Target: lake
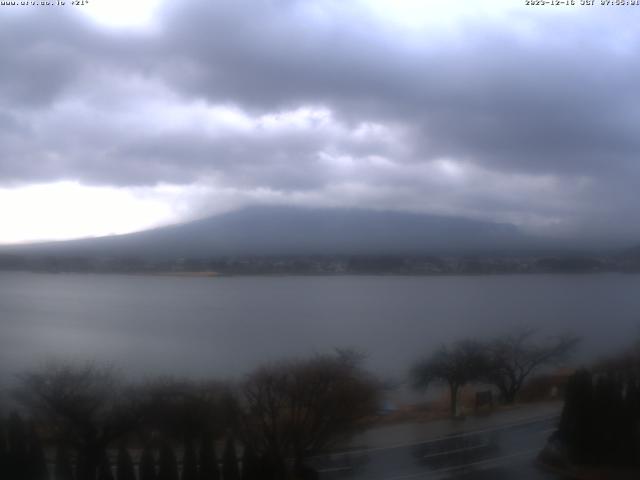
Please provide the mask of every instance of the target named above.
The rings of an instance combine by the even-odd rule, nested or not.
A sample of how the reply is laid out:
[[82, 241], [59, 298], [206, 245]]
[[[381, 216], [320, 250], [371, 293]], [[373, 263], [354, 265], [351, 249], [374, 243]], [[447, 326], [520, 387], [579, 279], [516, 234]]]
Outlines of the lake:
[[577, 360], [599, 356], [629, 343], [640, 334], [640, 275], [617, 274], [575, 275], [435, 276], [232, 277], [204, 278], [124, 275], [0, 273], [0, 372], [5, 377], [51, 358], [92, 359], [111, 362], [131, 375], [166, 374], [235, 378], [268, 360], [326, 352], [335, 347], [353, 347], [368, 354], [367, 367], [386, 377], [401, 379], [413, 361], [431, 352], [441, 343], [467, 337], [484, 338], [520, 325], [536, 327], [550, 335], [568, 331], [584, 336]]

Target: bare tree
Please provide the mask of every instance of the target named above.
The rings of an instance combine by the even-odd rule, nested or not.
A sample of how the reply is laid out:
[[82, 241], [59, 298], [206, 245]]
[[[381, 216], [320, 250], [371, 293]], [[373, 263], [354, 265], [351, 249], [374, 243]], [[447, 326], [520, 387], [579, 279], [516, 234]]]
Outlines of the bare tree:
[[513, 403], [528, 377], [536, 370], [544, 366], [552, 365], [566, 360], [575, 348], [579, 340], [576, 336], [570, 335], [559, 336], [542, 341], [536, 338], [536, 330], [527, 328], [512, 332], [497, 339], [489, 344], [490, 362], [490, 368], [488, 372], [487, 380], [499, 389], [503, 401], [509, 404]]
[[79, 457], [78, 480], [94, 479], [98, 468], [103, 460], [103, 453], [109, 444], [134, 428], [139, 420], [139, 412], [134, 403], [130, 403], [123, 387], [113, 369], [89, 364], [82, 365], [54, 363], [24, 374], [19, 377], [21, 383], [16, 392], [17, 398], [30, 410], [34, 417], [43, 421], [59, 440], [72, 446], [78, 451]]
[[357, 356], [342, 351], [335, 355], [318, 356], [308, 360], [287, 362], [261, 368], [248, 377], [241, 390], [243, 436], [254, 451], [267, 457], [272, 466], [283, 475], [285, 458], [293, 458], [297, 466], [301, 465], [305, 457], [324, 448], [353, 432], [361, 420], [377, 411], [379, 388], [378, 383], [360, 368]]
[[450, 394], [450, 413], [454, 418], [458, 413], [458, 398], [459, 390], [468, 383], [481, 380], [487, 371], [488, 361], [486, 349], [482, 343], [471, 340], [463, 340], [448, 346], [443, 346], [429, 357], [417, 363], [411, 370], [411, 375], [415, 388], [425, 389], [434, 382], [446, 384], [449, 388]]

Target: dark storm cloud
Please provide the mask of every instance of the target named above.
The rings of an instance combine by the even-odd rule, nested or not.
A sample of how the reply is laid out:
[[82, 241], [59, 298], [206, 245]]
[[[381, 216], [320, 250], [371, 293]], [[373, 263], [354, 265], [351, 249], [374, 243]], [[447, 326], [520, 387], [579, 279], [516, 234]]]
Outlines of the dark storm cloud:
[[[434, 38], [426, 35], [424, 40], [396, 38], [368, 23], [367, 18], [346, 17], [327, 23], [304, 16], [304, 2], [286, 2], [288, 9], [276, 9], [271, 2], [259, 2], [256, 10], [239, 1], [224, 7], [202, 4], [197, 8], [173, 12], [167, 28], [167, 49], [189, 68], [164, 73], [191, 94], [207, 96], [211, 101], [234, 101], [249, 109], [268, 110], [288, 108], [304, 102], [326, 103], [351, 120], [374, 117], [412, 123], [423, 154], [436, 155], [472, 156], [478, 161], [498, 164], [502, 168], [566, 172], [598, 169], [606, 158], [635, 153], [640, 145], [636, 132], [640, 99], [636, 88], [640, 75], [629, 54], [617, 55], [604, 46], [596, 28], [550, 19], [533, 41], [524, 42], [506, 25], [496, 32], [495, 25], [470, 24], [462, 39]], [[637, 52], [638, 36], [624, 39], [626, 48]]]
[[10, 11], [9, 7], [3, 7], [0, 17], [0, 42], [3, 47], [0, 51], [2, 70], [0, 74], [0, 105], [5, 108], [10, 106], [31, 107], [40, 107], [45, 106], [67, 91], [74, 83], [83, 70], [86, 61], [91, 58], [91, 51], [100, 45], [102, 40], [99, 32], [93, 30], [78, 18], [63, 11], [57, 12], [53, 16], [48, 12], [37, 11], [21, 12]]
[[638, 178], [639, 68], [636, 61], [640, 38], [626, 12], [577, 9], [570, 15], [544, 15], [516, 9], [503, 19], [461, 18], [455, 29], [434, 25], [406, 31], [374, 17], [369, 11], [335, 2], [317, 3], [289, 0], [168, 2], [161, 10], [156, 27], [148, 30], [113, 30], [95, 25], [77, 15], [31, 13], [0, 17], [0, 42], [17, 46], [0, 50], [0, 177], [4, 184], [76, 179], [89, 184], [125, 186], [214, 182], [216, 186], [248, 190], [261, 188], [291, 194], [306, 192], [319, 200], [342, 188], [348, 202], [379, 207], [419, 209], [435, 206], [440, 210], [534, 224], [562, 221], [585, 224], [594, 212], [610, 221], [613, 210], [635, 215], [627, 206]]

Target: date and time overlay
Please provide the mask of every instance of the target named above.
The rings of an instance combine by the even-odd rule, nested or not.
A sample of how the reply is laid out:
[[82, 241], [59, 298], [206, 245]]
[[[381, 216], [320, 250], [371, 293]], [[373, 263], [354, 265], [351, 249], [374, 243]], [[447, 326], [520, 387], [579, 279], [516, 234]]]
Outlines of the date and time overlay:
[[[640, 0], [520, 0], [526, 6], [555, 7], [597, 7], [620, 6], [640, 6]], [[101, 0], [0, 0], [0, 6], [46, 7], [51, 6], [63, 7], [70, 6], [87, 6], [94, 2]]]
[[599, 6], [603, 7], [612, 6], [640, 6], [640, 0], [524, 0], [524, 5], [526, 6], [573, 7], [594, 7]]
[[85, 6], [89, 5], [92, 0], [0, 0], [0, 6], [12, 6], [35, 7], [39, 7], [56, 6], [60, 7], [71, 6]]

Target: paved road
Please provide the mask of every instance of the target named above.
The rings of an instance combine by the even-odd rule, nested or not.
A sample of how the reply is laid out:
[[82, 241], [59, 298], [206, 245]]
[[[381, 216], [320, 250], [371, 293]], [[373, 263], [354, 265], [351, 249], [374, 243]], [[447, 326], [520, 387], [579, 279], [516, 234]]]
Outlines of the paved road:
[[498, 480], [558, 480], [558, 476], [540, 469], [535, 463], [535, 458], [554, 429], [558, 418], [547, 416], [492, 428], [443, 437], [423, 442], [368, 449], [316, 458], [313, 463], [320, 473], [321, 480], [419, 480], [423, 479]]

